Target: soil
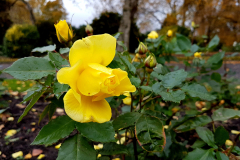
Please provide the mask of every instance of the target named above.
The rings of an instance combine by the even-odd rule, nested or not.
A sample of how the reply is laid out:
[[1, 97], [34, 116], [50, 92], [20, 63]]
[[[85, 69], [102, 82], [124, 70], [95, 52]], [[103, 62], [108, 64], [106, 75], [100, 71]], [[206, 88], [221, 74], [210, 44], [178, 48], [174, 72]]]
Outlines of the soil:
[[[26, 108], [20, 108], [15, 105], [18, 104], [22, 101], [22, 98], [16, 99], [12, 96], [13, 97], [4, 95], [0, 100], [1, 101], [5, 100], [6, 101], [10, 102], [9, 105], [9, 109], [3, 113], [5, 114], [3, 115], [14, 117], [14, 121], [1, 121], [5, 118], [0, 119], [0, 126], [4, 124], [4, 128], [0, 129], [0, 150], [2, 153], [0, 157], [0, 160], [15, 160], [12, 158], [12, 154], [19, 151], [22, 151], [24, 156], [29, 153], [32, 153], [33, 148], [34, 149], [40, 149], [43, 151], [44, 156], [46, 157], [42, 159], [53, 160], [57, 159], [58, 149], [55, 149], [55, 146], [60, 143], [53, 144], [52, 146], [47, 147], [39, 145], [30, 145], [33, 141], [37, 135], [41, 128], [49, 122], [48, 117], [45, 117], [38, 125], [39, 116], [42, 112], [47, 104], [42, 100], [38, 101], [33, 107], [37, 111], [29, 111], [29, 114], [23, 118], [21, 122], [17, 123], [18, 119], [24, 110]], [[5, 133], [10, 129], [14, 129], [19, 130], [17, 129], [21, 130], [9, 139], [18, 138], [20, 139], [14, 142], [9, 142], [3, 137], [5, 137]], [[36, 160], [38, 156], [34, 156], [29, 160]], [[37, 123], [35, 124], [37, 125], [32, 125], [33, 122]], [[59, 115], [55, 113], [56, 116], [60, 116]]]

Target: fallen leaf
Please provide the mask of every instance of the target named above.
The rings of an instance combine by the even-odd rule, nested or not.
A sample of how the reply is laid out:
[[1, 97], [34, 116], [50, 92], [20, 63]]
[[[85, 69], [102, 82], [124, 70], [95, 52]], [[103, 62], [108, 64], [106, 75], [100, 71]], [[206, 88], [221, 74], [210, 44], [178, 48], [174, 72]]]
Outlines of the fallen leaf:
[[56, 119], [57, 117], [55, 114], [54, 117], [53, 115], [51, 119]]
[[12, 136], [16, 134], [17, 132], [17, 130], [11, 129], [13, 130], [8, 130], [5, 135], [8, 136]]
[[3, 156], [1, 157], [6, 158], [6, 155], [4, 154], [1, 155]]
[[0, 126], [0, 130], [5, 127], [4, 124], [1, 124]]
[[31, 111], [36, 112], [36, 109], [32, 108]]
[[8, 119], [6, 120], [10, 121], [14, 121], [14, 117], [8, 117]]
[[25, 155], [24, 159], [31, 159], [32, 157], [33, 156], [29, 153], [26, 155]]
[[56, 144], [55, 149], [59, 149], [61, 147], [61, 143], [57, 145]]
[[21, 151], [17, 152], [16, 152], [12, 154], [12, 157], [16, 159], [18, 157], [22, 157], [23, 156], [23, 152]]
[[45, 155], [44, 154], [40, 154], [37, 159], [41, 159], [45, 157]]
[[35, 128], [32, 128], [31, 131], [34, 132], [35, 130]]
[[26, 106], [27, 105], [20, 104], [16, 104], [17, 107], [21, 109], [25, 108]]
[[43, 151], [40, 149], [33, 149], [32, 152], [32, 156], [36, 156], [40, 155]]
[[14, 96], [16, 96], [20, 93], [17, 91], [10, 91], [9, 89], [9, 93]]
[[36, 122], [32, 122], [31, 125], [36, 125]]

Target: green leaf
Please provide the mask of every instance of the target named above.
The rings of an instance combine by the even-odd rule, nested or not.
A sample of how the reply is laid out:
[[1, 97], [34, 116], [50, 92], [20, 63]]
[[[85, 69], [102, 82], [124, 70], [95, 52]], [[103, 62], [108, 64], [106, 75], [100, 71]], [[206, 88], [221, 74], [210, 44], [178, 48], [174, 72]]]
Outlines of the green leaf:
[[180, 51], [185, 51], [190, 50], [192, 45], [191, 46], [191, 41], [188, 39], [190, 38], [188, 38], [183, 35], [177, 33], [176, 35], [177, 41], [177, 43], [178, 47], [182, 50]]
[[115, 60], [113, 60], [108, 66], [108, 67], [113, 69], [117, 68], [121, 68], [122, 70], [122, 64], [119, 62]]
[[59, 53], [62, 54], [68, 53], [70, 50], [68, 47], [66, 48], [60, 48]]
[[140, 88], [146, 91], [152, 92], [152, 88], [149, 86], [140, 86]]
[[41, 52], [41, 53], [50, 51], [54, 51], [56, 49], [56, 45], [54, 45], [56, 44], [52, 45], [41, 47], [34, 48], [31, 52]]
[[47, 106], [49, 106], [49, 112], [48, 113], [49, 119], [50, 121], [52, 117], [55, 112], [57, 107], [58, 107], [57, 104], [53, 103], [51, 103]]
[[18, 60], [15, 62], [9, 67], [4, 70], [4, 72], [9, 74], [13, 76], [15, 78], [21, 80], [27, 80], [31, 79], [35, 80], [36, 79], [40, 79], [48, 75], [52, 75], [56, 74], [56, 71], [54, 65], [49, 61], [43, 58], [31, 57], [26, 57], [28, 58], [23, 58]]
[[215, 99], [216, 97], [212, 95], [209, 94], [205, 87], [200, 85], [201, 84], [198, 84], [194, 83], [190, 85], [186, 84], [181, 88], [182, 90], [186, 92], [192, 97], [198, 97], [204, 100], [206, 100], [210, 101]]
[[206, 63], [206, 67], [210, 67], [210, 68], [215, 64], [216, 64], [222, 60], [225, 54], [225, 52], [223, 51], [218, 53], [217, 53], [212, 56], [208, 59]]
[[198, 51], [199, 47], [198, 45], [194, 44], [191, 46], [191, 52], [194, 53]]
[[63, 93], [68, 91], [69, 86], [66, 84], [60, 84], [59, 82], [55, 82], [53, 86], [53, 91], [56, 97], [59, 99], [59, 98]]
[[118, 37], [123, 33], [121, 32], [118, 32], [112, 36], [115, 37], [116, 39], [120, 38]]
[[114, 136], [115, 134], [114, 128], [110, 122], [100, 123], [90, 122], [88, 123], [76, 123], [76, 127], [79, 132], [84, 136], [89, 139], [93, 141], [105, 143], [103, 142], [114, 142], [115, 140]]
[[45, 107], [43, 111], [40, 115], [38, 123], [39, 124], [42, 120], [48, 113], [49, 111], [49, 107], [50, 109], [49, 105]]
[[160, 64], [156, 64], [158, 65], [152, 69], [159, 74], [160, 74], [164, 75], [168, 73], [168, 71], [166, 67]]
[[118, 130], [122, 128], [122, 129], [125, 128], [126, 128], [135, 124], [135, 123], [142, 114], [141, 114], [137, 112], [131, 112], [127, 113], [126, 113], [122, 115], [121, 115], [114, 120], [113, 121], [112, 123], [115, 130]]
[[58, 141], [58, 140], [67, 136], [75, 129], [75, 121], [74, 121], [66, 115], [58, 117], [57, 118], [51, 121], [41, 129], [41, 130], [35, 139], [31, 144], [32, 145], [39, 145], [41, 144], [46, 145], [50, 145]]
[[166, 139], [163, 126], [162, 123], [159, 118], [147, 115], [143, 115], [137, 120], [136, 125], [136, 136], [138, 140], [139, 145], [144, 149], [147, 151], [151, 152], [152, 151], [158, 151], [158, 152], [162, 151], [165, 145]]
[[119, 145], [115, 143], [106, 143], [102, 146], [104, 147], [100, 150], [99, 154], [104, 155], [112, 155], [123, 154], [127, 154], [125, 155], [129, 154], [127, 147], [124, 145]]
[[163, 114], [161, 114], [163, 113], [158, 111], [147, 109], [145, 111], [144, 109], [142, 113], [145, 114], [156, 117], [162, 120], [167, 120], [167, 117]]
[[215, 154], [213, 150], [214, 149], [205, 150], [198, 148], [193, 151], [188, 153], [188, 155], [182, 160], [216, 160], [215, 158]]
[[26, 102], [30, 100], [31, 100], [31, 99], [34, 95], [35, 93], [41, 91], [43, 87], [42, 85], [37, 85], [39, 84], [35, 85], [27, 90], [26, 93], [27, 91], [27, 96], [26, 94], [23, 98], [23, 101], [21, 102]]
[[185, 72], [182, 68], [181, 70], [174, 71], [166, 74], [162, 79], [162, 83], [165, 88], [172, 88], [176, 86], [181, 84], [186, 78], [188, 74], [189, 73]]
[[221, 75], [218, 73], [217, 72], [213, 72], [211, 75], [211, 79], [217, 81], [215, 82], [220, 82], [221, 80]]
[[240, 111], [232, 109], [224, 108], [219, 108], [221, 109], [216, 109], [218, 110], [214, 111], [212, 117], [213, 121], [223, 121], [227, 120], [231, 118], [239, 117], [240, 113]]
[[150, 75], [151, 76], [154, 78], [156, 78], [160, 80], [162, 80], [164, 76], [157, 73], [158, 72], [153, 71]]
[[220, 40], [218, 36], [219, 35], [215, 35], [211, 41], [209, 43], [207, 47], [209, 49], [210, 49], [217, 46], [218, 45]]
[[31, 109], [35, 103], [36, 103], [43, 93], [44, 92], [37, 92], [33, 95], [32, 99], [25, 109], [22, 115], [19, 117], [18, 122], [19, 123], [22, 119], [23, 117], [27, 115], [27, 114]]
[[111, 99], [111, 101], [109, 103], [109, 104], [111, 108], [115, 108], [119, 107], [122, 102], [120, 99], [116, 99], [115, 98]]
[[187, 131], [194, 129], [200, 126], [203, 126], [211, 122], [212, 121], [210, 117], [206, 115], [201, 116], [195, 117], [193, 118], [188, 120], [181, 125], [176, 128], [176, 130], [184, 132]]
[[201, 139], [205, 142], [210, 146], [214, 148], [215, 149], [219, 148], [215, 145], [214, 140], [214, 136], [212, 132], [212, 130], [211, 132], [208, 128], [204, 127], [198, 127], [197, 126], [196, 131]]
[[96, 158], [96, 152], [93, 147], [94, 146], [90, 145], [86, 138], [80, 135], [81, 134], [77, 134], [72, 137], [71, 137], [64, 141], [59, 150], [57, 160], [95, 160]]
[[48, 52], [50, 53], [48, 54], [51, 61], [55, 64], [56, 68], [60, 69], [64, 67], [69, 67], [69, 64], [67, 60], [61, 57], [59, 53]]
[[123, 46], [123, 50], [126, 51], [128, 50], [124, 43], [121, 41], [117, 41], [117, 44], [121, 46], [122, 48]]
[[240, 148], [238, 146], [234, 146], [233, 150], [231, 151], [238, 154], [239, 156], [240, 154]]
[[119, 56], [121, 60], [123, 63], [133, 75], [136, 73], [136, 67], [135, 69], [134, 65], [131, 64], [127, 59], [127, 58], [121, 55]]
[[161, 82], [156, 82], [156, 83], [152, 85], [152, 91], [156, 94], [160, 94], [160, 92], [164, 89], [161, 85]]
[[160, 91], [160, 93], [159, 93], [165, 102], [166, 101], [171, 101], [176, 103], [180, 103], [182, 99], [183, 101], [185, 98], [185, 93], [183, 91], [179, 90], [175, 91], [169, 90], [168, 93], [165, 89], [165, 91]]
[[45, 86], [51, 86], [52, 83], [54, 78], [53, 75], [48, 75], [46, 81], [45, 82]]
[[214, 134], [214, 137], [216, 144], [220, 145], [220, 146], [224, 144], [227, 139], [229, 139], [229, 135], [228, 131], [223, 128], [225, 127], [219, 126], [216, 130]]
[[196, 149], [194, 148], [200, 148], [206, 145], [206, 143], [200, 139], [197, 139], [191, 147], [192, 148]]
[[0, 114], [6, 111], [8, 108], [4, 108], [6, 109], [0, 109]]
[[141, 82], [141, 80], [139, 78], [135, 77], [131, 77], [130, 80], [132, 84], [136, 87], [139, 87]]
[[216, 153], [217, 160], [229, 160], [229, 159], [225, 154], [218, 151]]

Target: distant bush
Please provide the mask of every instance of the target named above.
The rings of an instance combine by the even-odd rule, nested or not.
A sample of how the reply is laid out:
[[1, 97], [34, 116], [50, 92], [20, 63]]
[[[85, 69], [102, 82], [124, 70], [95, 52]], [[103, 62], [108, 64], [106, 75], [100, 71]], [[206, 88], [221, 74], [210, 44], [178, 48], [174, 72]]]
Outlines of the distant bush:
[[29, 56], [31, 54], [31, 50], [36, 47], [39, 39], [39, 34], [36, 26], [26, 24], [22, 25], [16, 24], [7, 30], [7, 31], [4, 38], [3, 49], [3, 53], [9, 57], [17, 57], [17, 58]]

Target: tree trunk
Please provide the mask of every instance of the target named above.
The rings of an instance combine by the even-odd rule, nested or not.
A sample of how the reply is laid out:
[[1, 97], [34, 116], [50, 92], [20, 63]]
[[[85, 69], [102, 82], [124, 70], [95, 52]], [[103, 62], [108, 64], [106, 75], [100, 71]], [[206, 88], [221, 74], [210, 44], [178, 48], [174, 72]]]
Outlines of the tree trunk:
[[[137, 11], [138, 4], [138, 0], [124, 0], [123, 11], [123, 13], [122, 18], [120, 23], [119, 32], [121, 32], [124, 34], [120, 35], [119, 40], [124, 42], [124, 43], [129, 50], [129, 46], [130, 32], [131, 24], [134, 20], [134, 17]], [[121, 51], [122, 49], [119, 45], [117, 49]]]
[[35, 25], [36, 20], [35, 19], [32, 8], [28, 2], [24, 0], [21, 0], [27, 7], [29, 11], [30, 15], [30, 19], [31, 19], [33, 25]]

